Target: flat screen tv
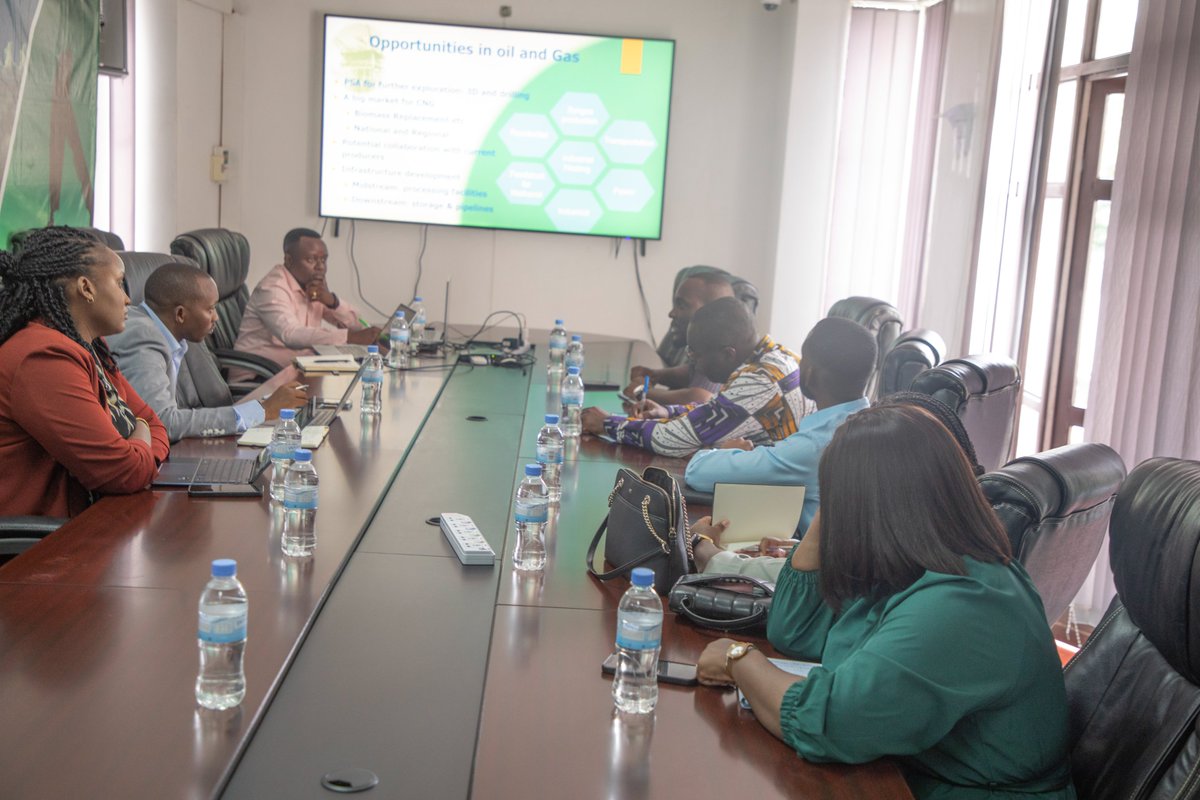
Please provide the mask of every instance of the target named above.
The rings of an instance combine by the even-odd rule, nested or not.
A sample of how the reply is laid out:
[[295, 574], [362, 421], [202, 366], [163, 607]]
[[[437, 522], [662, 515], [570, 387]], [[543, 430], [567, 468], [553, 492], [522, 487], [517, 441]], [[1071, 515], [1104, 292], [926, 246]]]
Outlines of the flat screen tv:
[[674, 41], [460, 26], [330, 15], [325, 16], [319, 211], [325, 217], [656, 239], [660, 238], [674, 52]]

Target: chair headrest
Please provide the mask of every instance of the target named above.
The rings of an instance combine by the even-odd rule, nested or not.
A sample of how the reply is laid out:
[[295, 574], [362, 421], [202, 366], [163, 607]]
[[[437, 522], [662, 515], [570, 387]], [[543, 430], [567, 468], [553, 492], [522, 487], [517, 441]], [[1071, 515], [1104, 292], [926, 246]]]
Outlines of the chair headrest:
[[986, 354], [968, 356], [943, 362], [935, 368], [922, 373], [913, 381], [913, 390], [931, 394], [948, 389], [965, 400], [967, 396], [987, 395], [1020, 384], [1019, 370], [1015, 361], [1006, 357]]
[[1117, 492], [1126, 474], [1124, 463], [1118, 454], [1107, 445], [1096, 443], [1082, 443], [1067, 445], [1034, 455], [1015, 459], [1001, 469], [980, 477], [980, 483], [991, 502], [1003, 501], [1029, 507], [1030, 513], [1038, 518], [1063, 517], [1107, 501]]
[[910, 330], [902, 333], [898, 336], [892, 350], [899, 350], [903, 347], [927, 348], [933, 355], [932, 363], [936, 365], [946, 356], [947, 352], [944, 340], [938, 333], [929, 329], [920, 328]]
[[219, 298], [224, 299], [238, 292], [245, 283], [249, 272], [250, 250], [248, 241], [245, 236], [237, 232], [219, 228], [197, 230], [179, 235], [171, 242], [170, 249], [173, 254], [186, 256], [194, 260], [213, 277], [218, 287]]
[[1156, 457], [1142, 463], [1131, 472], [1117, 496], [1110, 526], [1110, 559], [1117, 589], [1130, 617], [1173, 668], [1193, 683], [1200, 683], [1200, 612], [1200, 554], [1200, 462]]
[[91, 227], [86, 227], [81, 229], [87, 231], [103, 242], [106, 247], [115, 251], [123, 251], [125, 248], [124, 243], [120, 236], [114, 233], [97, 228]]
[[887, 325], [892, 324], [899, 326], [903, 322], [897, 309], [887, 302], [874, 298], [859, 296], [852, 296], [835, 302], [830, 308], [827, 316], [834, 317], [848, 318], [862, 325], [872, 332], [876, 332]]
[[137, 304], [144, 301], [144, 285], [149, 276], [162, 265], [177, 262], [199, 267], [196, 262], [188, 257], [163, 253], [132, 251], [117, 251], [125, 267], [125, 284], [132, 303]]

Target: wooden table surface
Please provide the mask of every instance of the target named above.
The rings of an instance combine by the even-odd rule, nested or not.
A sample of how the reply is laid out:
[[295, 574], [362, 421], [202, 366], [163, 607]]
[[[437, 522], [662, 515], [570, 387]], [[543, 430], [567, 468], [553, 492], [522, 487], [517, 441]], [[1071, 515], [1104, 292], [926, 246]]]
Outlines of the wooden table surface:
[[[893, 764], [837, 767], [809, 765], [768, 734], [726, 691], [664, 687], [653, 720], [638, 724], [613, 717], [609, 683], [598, 664], [611, 649], [616, 603], [627, 584], [602, 585], [585, 574], [583, 554], [602, 516], [617, 467], [659, 464], [680, 472], [683, 463], [585, 438], [564, 474], [565, 498], [548, 542], [548, 565], [541, 577], [512, 572], [509, 503], [547, 404], [544, 366], [527, 369], [463, 368], [387, 375], [383, 417], [372, 423], [345, 411], [313, 458], [321, 481], [317, 551], [311, 559], [284, 558], [279, 549], [280, 516], [266, 499], [192, 499], [177, 489], [104, 499], [0, 571], [0, 761], [5, 797], [329, 797], [318, 781], [327, 770], [349, 766], [370, 767], [381, 779], [369, 797], [706, 797], [726, 789], [750, 796], [909, 797]], [[209, 713], [194, 704], [196, 603], [211, 559], [235, 557], [250, 600], [246, 699], [238, 709]], [[462, 567], [430, 518], [445, 510], [471, 515], [499, 555], [495, 568]], [[644, 344], [589, 342], [587, 374], [616, 384], [633, 363], [654, 362]], [[666, 615], [663, 657], [692, 662], [712, 635], [675, 622]], [[183, 442], [175, 453], [254, 456], [255, 451], [222, 440]], [[349, 375], [304, 379], [325, 395], [338, 395]], [[615, 394], [593, 393], [588, 397], [615, 408]]]

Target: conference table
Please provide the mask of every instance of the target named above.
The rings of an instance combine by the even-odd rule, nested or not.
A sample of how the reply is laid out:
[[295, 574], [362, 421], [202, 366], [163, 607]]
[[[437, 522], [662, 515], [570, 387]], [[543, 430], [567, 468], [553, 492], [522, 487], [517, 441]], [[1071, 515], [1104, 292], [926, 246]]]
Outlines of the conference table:
[[[585, 558], [619, 468], [660, 465], [679, 475], [685, 463], [583, 436], [564, 465], [562, 502], [547, 531], [547, 566], [541, 574], [513, 570], [510, 503], [546, 411], [558, 401], [547, 389], [543, 332], [531, 366], [480, 366], [427, 357], [385, 377], [383, 412], [373, 419], [345, 410], [313, 457], [321, 481], [315, 555], [287, 558], [280, 551], [281, 511], [266, 498], [192, 498], [179, 489], [106, 497], [0, 570], [0, 797], [312, 798], [333, 796], [323, 784], [368, 769], [379, 781], [363, 796], [398, 798], [612, 798], [715, 797], [911, 798], [898, 768], [889, 761], [853, 766], [808, 764], [762, 728], [731, 691], [663, 685], [655, 714], [642, 718], [615, 714], [601, 662], [613, 647], [616, 605], [628, 582], [600, 583], [586, 573]], [[197, 602], [214, 558], [234, 558], [249, 598], [246, 699], [235, 709], [211, 712], [195, 704]], [[647, 344], [588, 336], [585, 380], [619, 386], [633, 363], [658, 363]], [[498, 555], [494, 567], [461, 566], [435, 522], [439, 512], [469, 514]], [[665, 614], [662, 658], [693, 663], [716, 634], [682, 624]], [[228, 439], [182, 441], [172, 454], [254, 457], [257, 452]], [[314, 392], [337, 397], [352, 376], [306, 376]], [[591, 391], [587, 402], [618, 410], [615, 391]], [[274, 383], [295, 377], [289, 367]]]

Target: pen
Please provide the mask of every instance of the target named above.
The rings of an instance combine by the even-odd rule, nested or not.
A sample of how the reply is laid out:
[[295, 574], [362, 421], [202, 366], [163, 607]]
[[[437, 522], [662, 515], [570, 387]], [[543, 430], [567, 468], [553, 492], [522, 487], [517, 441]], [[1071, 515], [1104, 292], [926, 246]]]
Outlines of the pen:
[[326, 363], [349, 364], [349, 360], [353, 360], [352, 357], [336, 357], [332, 358], [313, 358], [307, 363]]
[[359, 315], [358, 321], [364, 329], [370, 327], [369, 323], [363, 318]]
[[648, 375], [644, 376], [643, 395], [643, 399], [646, 399], [648, 397], [648, 393], [650, 386], [650, 379]]

